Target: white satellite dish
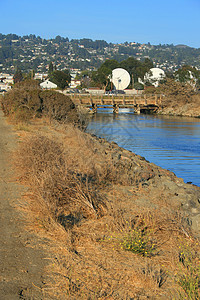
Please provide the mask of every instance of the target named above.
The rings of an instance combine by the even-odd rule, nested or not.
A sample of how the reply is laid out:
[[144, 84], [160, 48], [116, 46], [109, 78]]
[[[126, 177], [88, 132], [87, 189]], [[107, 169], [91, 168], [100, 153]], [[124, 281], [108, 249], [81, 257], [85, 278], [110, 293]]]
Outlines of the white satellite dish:
[[123, 90], [127, 88], [130, 83], [130, 76], [128, 72], [124, 69], [120, 68], [117, 68], [112, 71], [112, 78], [111, 80], [114, 85], [115, 89], [118, 90]]
[[156, 87], [158, 87], [159, 83], [159, 81], [163, 79], [164, 77], [165, 79], [165, 73], [162, 69], [158, 68], [151, 68], [150, 71], [145, 74], [144, 79], [145, 81], [149, 81], [151, 83]]

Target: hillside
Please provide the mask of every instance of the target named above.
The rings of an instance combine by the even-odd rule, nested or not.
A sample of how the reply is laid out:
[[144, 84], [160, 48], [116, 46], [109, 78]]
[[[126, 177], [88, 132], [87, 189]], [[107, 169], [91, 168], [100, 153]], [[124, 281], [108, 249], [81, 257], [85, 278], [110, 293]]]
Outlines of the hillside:
[[186, 64], [200, 68], [200, 49], [193, 48], [182, 45], [160, 45], [142, 44], [135, 42], [128, 42], [116, 44], [110, 43], [103, 40], [98, 40], [94, 41], [90, 39], [73, 39], [71, 40], [58, 36], [54, 38], [47, 40], [35, 35], [23, 36], [12, 34], [5, 35], [0, 33], [0, 71], [11, 73], [14, 73], [16, 66], [20, 67], [23, 71], [27, 72], [34, 69], [37, 72], [47, 72], [50, 61], [53, 62], [59, 70], [69, 68], [88, 69], [92, 70], [99, 67], [106, 59], [114, 59], [121, 61], [126, 59], [131, 56], [140, 60], [144, 60], [145, 58], [149, 58], [154, 62], [155, 66], [160, 67], [167, 71], [173, 71]]

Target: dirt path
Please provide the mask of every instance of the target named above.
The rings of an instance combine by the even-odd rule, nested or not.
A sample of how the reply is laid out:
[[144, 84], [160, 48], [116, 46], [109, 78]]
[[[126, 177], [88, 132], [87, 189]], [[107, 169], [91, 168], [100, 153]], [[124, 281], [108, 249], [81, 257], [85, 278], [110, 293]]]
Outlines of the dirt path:
[[17, 147], [17, 137], [13, 131], [11, 126], [7, 124], [0, 108], [0, 231], [0, 300], [33, 299], [47, 299], [43, 294], [41, 289], [44, 285], [44, 267], [46, 263], [42, 250], [37, 250], [28, 246], [30, 240], [34, 238], [31, 234], [25, 231], [24, 226], [24, 222], [22, 214], [14, 207], [20, 198], [20, 195], [25, 192], [25, 188], [13, 180], [13, 172], [10, 157], [11, 151]]

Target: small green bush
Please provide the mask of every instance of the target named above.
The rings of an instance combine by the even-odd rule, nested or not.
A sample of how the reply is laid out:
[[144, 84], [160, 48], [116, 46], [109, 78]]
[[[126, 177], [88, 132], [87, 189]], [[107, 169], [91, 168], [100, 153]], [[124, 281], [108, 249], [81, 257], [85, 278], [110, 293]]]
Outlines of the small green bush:
[[155, 255], [156, 248], [156, 244], [152, 242], [150, 235], [151, 235], [151, 231], [147, 229], [133, 229], [125, 235], [122, 240], [121, 244], [122, 248], [128, 251], [130, 251], [134, 253], [140, 254], [140, 255], [149, 257]]
[[182, 288], [184, 292], [184, 296], [181, 292], [180, 295], [181, 299], [189, 299], [193, 300], [200, 299], [200, 262], [198, 256], [197, 258], [197, 253], [188, 245], [181, 245], [180, 248], [179, 256], [180, 270], [177, 276], [177, 281], [178, 283]]

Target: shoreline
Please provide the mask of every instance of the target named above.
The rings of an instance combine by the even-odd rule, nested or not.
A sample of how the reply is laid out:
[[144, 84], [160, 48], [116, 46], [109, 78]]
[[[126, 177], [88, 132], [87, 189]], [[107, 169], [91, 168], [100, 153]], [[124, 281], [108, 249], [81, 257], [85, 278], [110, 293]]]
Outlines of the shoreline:
[[157, 114], [173, 116], [178, 116], [200, 118], [200, 94], [196, 94], [187, 98], [181, 97], [180, 95], [176, 97], [165, 97], [161, 107], [157, 112]]
[[[136, 184], [146, 188], [157, 187], [155, 193], [158, 193], [158, 190], [163, 188], [169, 191], [176, 196], [171, 198], [172, 202], [177, 205], [177, 209], [182, 207], [185, 212], [191, 220], [187, 222], [190, 223], [192, 228], [196, 231], [198, 236], [200, 237], [200, 187], [194, 184], [185, 183], [182, 178], [177, 177], [173, 172], [163, 168], [157, 165], [146, 160], [146, 158], [134, 153], [133, 152], [119, 146], [114, 142], [109, 142], [103, 138], [87, 133], [100, 143], [104, 145], [106, 154], [110, 154], [112, 159], [116, 165], [120, 165], [122, 162], [123, 167], [128, 168], [130, 177], [132, 176], [131, 169], [138, 169], [139, 175], [139, 179], [135, 182]], [[184, 190], [184, 197], [181, 191], [182, 199], [178, 199], [178, 190]], [[193, 194], [193, 200], [192, 198], [189, 194]], [[133, 163], [136, 167], [132, 168]], [[133, 177], [131, 183], [134, 183]], [[195, 197], [196, 199], [196, 205], [195, 202]]]
[[[54, 299], [100, 299], [111, 297], [115, 299], [170, 299], [172, 295], [176, 298], [180, 295], [187, 295], [191, 292], [185, 289], [180, 279], [184, 278], [191, 284], [191, 275], [188, 271], [187, 260], [191, 262], [194, 279], [198, 276], [199, 268], [198, 262], [200, 227], [200, 188], [194, 185], [184, 183], [182, 179], [177, 177], [174, 173], [148, 162], [145, 158], [118, 146], [115, 142], [111, 142], [82, 131], [78, 127], [82, 128], [83, 124], [77, 114], [69, 98], [61, 98], [61, 103], [72, 109], [68, 111], [63, 106], [63, 116], [67, 123], [58, 122], [55, 114], [54, 105], [58, 105], [57, 94], [48, 93], [46, 100], [54, 98], [48, 111], [38, 118], [29, 118], [27, 122], [16, 122], [15, 132], [19, 135], [19, 140], [15, 170], [19, 179], [20, 184], [24, 184], [29, 191], [19, 207], [23, 209], [26, 219], [22, 224], [28, 232], [32, 232], [32, 238], [29, 242], [37, 249], [42, 247], [48, 255], [49, 263], [46, 274], [49, 279], [48, 283], [41, 287], [41, 292], [46, 292]], [[192, 293], [198, 294], [198, 288], [195, 284]], [[77, 126], [70, 124], [70, 115]], [[9, 106], [4, 101], [4, 108]]]
[[[115, 143], [78, 130], [70, 126], [65, 126], [57, 124], [51, 126], [41, 120], [21, 130], [17, 130], [20, 137], [21, 156], [19, 162], [22, 173], [18, 173], [25, 182], [33, 196], [25, 205], [29, 230], [39, 237], [39, 248], [43, 243], [45, 251], [50, 259], [50, 264], [47, 268], [48, 284], [44, 286], [44, 291], [50, 291], [49, 299], [54, 299], [68, 297], [75, 300], [84, 295], [86, 299], [92, 295], [94, 299], [99, 298], [102, 294], [101, 290], [103, 285], [106, 295], [113, 292], [113, 299], [123, 299], [126, 292], [129, 298], [152, 297], [156, 299], [169, 299], [172, 295], [177, 295], [179, 288], [176, 281], [177, 263], [172, 263], [178, 256], [180, 245], [184, 241], [191, 245], [191, 252], [196, 249], [200, 235], [199, 219], [200, 215], [200, 188], [185, 183], [173, 173], [147, 161], [144, 157], [135, 154], [119, 146]], [[91, 201], [87, 209], [84, 201], [83, 210], [80, 209], [81, 202], [75, 203], [64, 202], [56, 205], [57, 216], [52, 218], [52, 205], [48, 206], [48, 199], [51, 193], [56, 194], [56, 182], [52, 187], [42, 185], [38, 186], [48, 175], [50, 171], [49, 166], [46, 173], [44, 166], [58, 165], [59, 161], [55, 158], [58, 145], [62, 150], [61, 154], [67, 156], [67, 166], [73, 157], [72, 171], [91, 177], [94, 192], [90, 190]], [[140, 227], [149, 228], [148, 239], [156, 244], [155, 255], [151, 247], [146, 249], [144, 255], [136, 248], [133, 252], [127, 251], [125, 243], [122, 247], [121, 242], [130, 232], [130, 226], [139, 231]], [[61, 169], [58, 168], [59, 186], [64, 186], [63, 195], [65, 200], [65, 191], [68, 187], [68, 178], [62, 178], [63, 164], [61, 159]], [[37, 163], [40, 170], [38, 179], [30, 181], [27, 176]], [[155, 273], [166, 279], [161, 287], [155, 281]], [[44, 178], [40, 169], [40, 157], [44, 171]], [[81, 196], [88, 192], [82, 185]], [[59, 288], [50, 289], [53, 281]], [[33, 234], [30, 242], [37, 246]], [[112, 291], [109, 287], [114, 278], [115, 282]], [[44, 154], [40, 155], [41, 145], [44, 145]], [[46, 140], [54, 148], [46, 147]], [[60, 200], [62, 200], [62, 191], [59, 187]], [[94, 197], [101, 201], [95, 205]], [[93, 285], [99, 287], [98, 291], [92, 289]], [[49, 153], [52, 157], [49, 165], [48, 161]], [[27, 154], [30, 160], [27, 165], [26, 161]], [[57, 171], [53, 168], [53, 176]], [[127, 284], [127, 280], [134, 284]], [[70, 281], [65, 282], [69, 276]], [[75, 284], [78, 288], [73, 290]], [[78, 194], [80, 187], [78, 183]]]
[[[161, 114], [148, 115], [144, 114], [138, 115], [132, 112], [125, 114], [121, 113], [115, 117], [108, 111], [102, 111], [90, 119], [86, 132], [96, 135], [98, 137], [106, 137], [109, 141], [113, 141], [119, 144], [119, 146], [145, 157], [145, 159], [173, 172], [179, 177], [184, 178], [184, 183], [191, 183], [199, 187], [200, 185], [198, 174], [199, 164], [197, 167], [198, 161], [198, 147], [198, 143], [199, 139], [198, 135], [200, 123], [198, 119], [184, 116], [172, 116]], [[170, 133], [170, 141], [164, 138]], [[118, 134], [116, 130], [121, 126], [123, 128], [119, 130]], [[142, 142], [136, 140], [136, 138], [142, 139]], [[161, 139], [159, 142], [157, 138]]]

